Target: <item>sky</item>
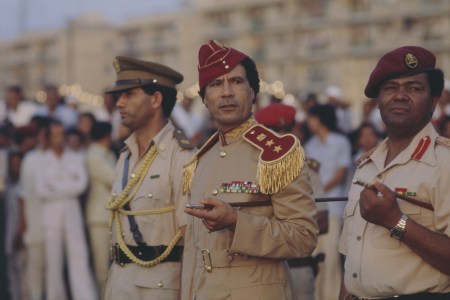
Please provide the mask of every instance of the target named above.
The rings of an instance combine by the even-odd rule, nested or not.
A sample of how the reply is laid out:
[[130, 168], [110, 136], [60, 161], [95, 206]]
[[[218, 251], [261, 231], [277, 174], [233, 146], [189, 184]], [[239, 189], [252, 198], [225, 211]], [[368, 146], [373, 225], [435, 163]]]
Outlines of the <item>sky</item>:
[[68, 20], [73, 18], [83, 13], [91, 12], [95, 12], [100, 14], [113, 23], [119, 24], [130, 18], [135, 17], [143, 16], [176, 9], [187, 0], [0, 0], [0, 41], [10, 40], [16, 38], [23, 32], [32, 32], [44, 30], [62, 28]]

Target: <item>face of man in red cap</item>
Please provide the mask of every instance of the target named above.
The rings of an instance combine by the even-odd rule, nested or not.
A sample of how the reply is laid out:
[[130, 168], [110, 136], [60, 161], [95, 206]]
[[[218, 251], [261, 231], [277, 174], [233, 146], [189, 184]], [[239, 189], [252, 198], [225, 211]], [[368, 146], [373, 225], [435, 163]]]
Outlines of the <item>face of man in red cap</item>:
[[413, 46], [405, 46], [389, 52], [382, 57], [377, 64], [370, 77], [367, 85], [365, 91], [366, 96], [377, 98], [381, 116], [388, 130], [392, 134], [400, 136], [413, 136], [425, 126], [430, 120], [439, 98], [442, 88], [442, 84], [438, 82], [444, 80], [438, 78], [430, 80], [429, 73], [438, 72], [435, 66], [435, 56], [430, 52], [424, 48]]
[[199, 80], [200, 88], [204, 90], [204, 102], [211, 115], [217, 123], [220, 130], [224, 132], [237, 126], [244, 122], [251, 114], [255, 93], [250, 84], [245, 67], [240, 64], [248, 56], [234, 49], [223, 45], [215, 41], [210, 41], [209, 43], [202, 46], [199, 52]]

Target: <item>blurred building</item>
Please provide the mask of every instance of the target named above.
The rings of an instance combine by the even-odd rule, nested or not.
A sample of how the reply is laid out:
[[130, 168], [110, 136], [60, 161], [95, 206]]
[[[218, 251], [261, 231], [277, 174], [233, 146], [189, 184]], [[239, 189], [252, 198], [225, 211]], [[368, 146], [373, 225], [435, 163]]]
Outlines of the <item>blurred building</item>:
[[77, 83], [86, 93], [98, 93], [114, 81], [114, 73], [111, 62], [115, 55], [128, 55], [161, 62], [177, 69], [186, 76], [179, 89], [184, 89], [196, 83], [197, 52], [200, 45], [210, 39], [215, 39], [246, 52], [256, 60], [263, 80], [267, 82], [281, 82], [285, 92], [295, 95], [305, 91], [322, 92], [327, 85], [340, 85], [347, 101], [353, 104], [355, 111], [361, 111], [364, 86], [371, 70], [380, 56], [389, 50], [406, 44], [423, 46], [437, 54], [439, 67], [450, 74], [450, 40], [446, 33], [450, 27], [450, 1], [445, 0], [227, 0], [184, 0], [182, 6], [177, 11], [135, 19], [118, 26], [111, 25], [94, 16], [82, 16], [69, 22], [66, 27], [57, 31], [23, 36], [11, 41], [0, 43], [0, 89], [10, 83], [22, 83], [32, 97], [43, 83], [53, 82], [71, 85]]

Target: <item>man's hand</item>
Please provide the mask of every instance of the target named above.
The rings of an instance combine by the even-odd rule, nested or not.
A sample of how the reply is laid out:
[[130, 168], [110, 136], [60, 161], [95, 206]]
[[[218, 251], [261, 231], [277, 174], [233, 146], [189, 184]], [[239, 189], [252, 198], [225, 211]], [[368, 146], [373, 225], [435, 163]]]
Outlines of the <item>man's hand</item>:
[[[360, 194], [360, 212], [362, 217], [369, 222], [382, 226], [390, 230], [396, 225], [402, 216], [402, 212], [401, 212], [396, 199], [395, 193], [382, 183], [375, 182], [374, 186], [376, 190], [369, 188], [362, 190]], [[377, 196], [378, 192], [382, 195]]]
[[216, 199], [203, 199], [198, 202], [202, 204], [208, 205], [214, 207], [211, 209], [198, 209], [186, 208], [184, 211], [188, 214], [200, 218], [207, 229], [211, 232], [221, 230], [227, 228], [234, 231], [237, 222], [238, 214], [236, 210], [232, 208], [229, 204], [223, 201]]

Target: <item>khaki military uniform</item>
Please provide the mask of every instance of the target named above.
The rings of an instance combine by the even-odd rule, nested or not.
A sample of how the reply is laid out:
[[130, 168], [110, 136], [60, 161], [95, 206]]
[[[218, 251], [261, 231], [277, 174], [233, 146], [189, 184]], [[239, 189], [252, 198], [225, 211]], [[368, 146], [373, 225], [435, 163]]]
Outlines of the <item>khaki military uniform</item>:
[[[183, 210], [187, 201], [187, 197], [182, 195], [182, 166], [195, 152], [179, 147], [185, 140], [180, 143], [174, 136], [175, 130], [170, 121], [153, 139], [157, 152], [143, 181], [130, 203], [131, 211], [152, 211], [152, 213], [134, 216], [145, 243], [149, 246], [170, 245], [180, 228], [186, 224], [186, 216]], [[136, 299], [177, 299], [180, 283], [180, 262], [163, 262], [147, 268], [134, 263], [128, 263], [123, 265], [113, 262], [109, 272], [105, 294], [105, 299], [111, 300]], [[119, 195], [122, 190], [122, 175], [126, 158], [130, 153], [129, 162], [129, 180], [135, 177], [143, 161], [144, 156], [138, 158], [138, 147], [134, 133], [125, 141], [127, 150], [122, 152], [118, 162], [115, 181], [113, 185], [113, 195]], [[137, 245], [130, 231], [130, 226], [126, 215], [120, 214], [120, 223], [123, 229], [124, 242], [128, 245]], [[118, 241], [117, 226], [114, 226], [113, 245]]]
[[[238, 218], [235, 231], [227, 229], [209, 233], [198, 217], [188, 217], [183, 265], [182, 299], [295, 299], [285, 258], [309, 256], [316, 245], [318, 228], [314, 218], [316, 209], [308, 176], [308, 166], [304, 165], [298, 175], [282, 189], [274, 193], [264, 194], [255, 186], [258, 167], [262, 156], [261, 151], [242, 136], [251, 133], [256, 123], [251, 117], [247, 122], [224, 134], [216, 133], [198, 152], [198, 164], [195, 169], [190, 190], [190, 203], [197, 203], [202, 199], [212, 197], [231, 203], [236, 202], [246, 202], [271, 201], [273, 205], [246, 207], [238, 208]], [[279, 173], [272, 173], [272, 179], [282, 178]], [[261, 140], [261, 143], [271, 143], [269, 138]], [[275, 150], [276, 145], [272, 144], [270, 149]]]
[[[409, 248], [405, 243], [391, 237], [389, 231], [383, 227], [365, 221], [360, 215], [359, 200], [362, 187], [353, 184], [349, 193], [349, 200], [344, 213], [345, 221], [339, 249], [342, 254], [346, 255], [344, 283], [348, 292], [361, 297], [386, 297], [424, 292], [441, 293], [450, 292], [450, 276], [440, 272], [426, 262]], [[449, 179], [450, 175], [450, 141], [438, 136], [432, 125], [428, 124], [414, 138], [408, 147], [397, 156], [388, 166], [384, 166], [385, 159], [387, 154], [387, 140], [361, 158], [354, 177], [367, 182], [380, 181], [394, 191], [408, 195], [430, 204], [434, 207], [434, 211], [429, 210], [402, 200], [398, 199], [400, 210], [412, 220], [429, 229], [450, 236], [450, 202], [448, 198], [450, 191]]]

